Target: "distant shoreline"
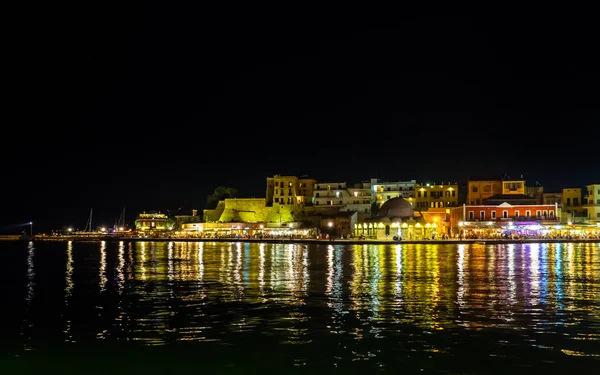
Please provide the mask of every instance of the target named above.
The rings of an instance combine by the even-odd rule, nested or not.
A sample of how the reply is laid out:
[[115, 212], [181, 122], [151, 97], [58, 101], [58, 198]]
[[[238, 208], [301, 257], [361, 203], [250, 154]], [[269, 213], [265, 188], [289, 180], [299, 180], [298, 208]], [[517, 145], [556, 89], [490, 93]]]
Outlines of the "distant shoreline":
[[323, 239], [319, 240], [315, 239], [277, 239], [269, 238], [265, 239], [235, 238], [147, 238], [133, 237], [111, 236], [88, 236], [84, 237], [76, 236], [32, 236], [18, 236], [18, 238], [12, 237], [5, 240], [32, 241], [76, 241], [80, 242], [101, 241], [120, 241], [143, 242], [238, 242], [261, 243], [283, 243], [292, 244], [296, 243], [309, 244], [382, 244], [388, 245], [393, 244], [504, 244], [541, 243], [600, 243], [600, 239], [595, 238], [593, 239], [463, 239], [409, 240], [384, 240], [366, 239], [362, 240], [356, 239], [336, 239], [332, 241]]

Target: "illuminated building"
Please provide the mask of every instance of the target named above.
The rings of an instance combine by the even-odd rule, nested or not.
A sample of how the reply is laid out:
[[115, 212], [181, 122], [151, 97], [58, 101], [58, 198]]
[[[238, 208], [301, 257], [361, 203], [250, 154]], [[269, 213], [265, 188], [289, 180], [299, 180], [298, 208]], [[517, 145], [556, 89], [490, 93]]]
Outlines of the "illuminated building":
[[421, 184], [419, 183], [415, 185], [415, 208], [421, 211], [427, 211], [431, 208], [437, 208], [454, 207], [458, 206], [458, 183], [449, 184], [451, 183], [445, 184], [425, 183]]
[[[560, 212], [558, 204], [550, 205], [519, 203], [514, 202], [510, 203], [505, 201], [497, 205], [495, 200], [488, 198], [485, 205], [466, 205], [450, 209], [450, 223], [453, 234], [466, 236], [470, 235], [492, 237], [499, 236], [508, 231], [525, 232], [529, 235], [536, 234], [546, 226], [560, 224]], [[526, 197], [534, 200], [536, 198]]]
[[587, 190], [587, 194], [585, 197], [587, 203], [583, 206], [587, 211], [587, 220], [589, 224], [595, 224], [599, 227], [600, 219], [600, 184], [592, 184], [586, 186]]
[[303, 178], [299, 178], [295, 176], [286, 176], [276, 175], [273, 177], [268, 177], [266, 185], [266, 206], [278, 205], [276, 204], [291, 206], [294, 208], [301, 206], [312, 200], [314, 186], [316, 181], [313, 179]]
[[155, 213], [147, 213], [145, 212], [138, 215], [138, 217], [135, 221], [135, 227], [137, 231], [147, 232], [151, 232], [172, 230], [175, 224], [175, 220], [168, 217], [168, 215], [159, 212]]
[[414, 198], [415, 196], [415, 190], [416, 180], [401, 181], [393, 182], [385, 182], [378, 179], [372, 178], [371, 183], [373, 193], [372, 200], [379, 207], [386, 201], [394, 198], [401, 197], [405, 199]]
[[418, 211], [418, 215], [415, 215], [415, 210], [409, 201], [401, 197], [397, 197], [389, 200], [382, 204], [377, 215], [362, 223], [355, 224], [354, 233], [355, 237], [361, 237], [375, 239], [417, 240], [437, 238], [445, 234], [444, 227], [439, 220], [432, 216], [428, 220], [422, 212]]

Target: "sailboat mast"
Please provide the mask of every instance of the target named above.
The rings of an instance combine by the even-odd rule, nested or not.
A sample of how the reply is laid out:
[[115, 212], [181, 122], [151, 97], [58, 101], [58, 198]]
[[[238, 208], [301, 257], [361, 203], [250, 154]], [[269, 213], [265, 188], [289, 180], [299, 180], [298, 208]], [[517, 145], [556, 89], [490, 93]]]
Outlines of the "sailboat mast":
[[86, 224], [86, 227], [84, 228], [84, 232], [92, 232], [92, 209], [90, 209], [90, 214], [88, 220]]

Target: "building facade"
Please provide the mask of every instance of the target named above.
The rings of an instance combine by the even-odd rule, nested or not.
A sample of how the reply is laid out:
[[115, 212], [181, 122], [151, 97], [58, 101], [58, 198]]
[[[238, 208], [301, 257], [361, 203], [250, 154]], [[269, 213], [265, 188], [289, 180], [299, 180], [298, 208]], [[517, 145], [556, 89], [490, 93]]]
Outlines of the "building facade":
[[550, 230], [554, 230], [560, 223], [560, 212], [558, 204], [513, 205], [506, 202], [498, 205], [465, 205], [451, 209], [450, 218], [453, 233], [464, 238], [476, 237], [499, 238], [508, 234], [522, 236], [539, 236]]
[[272, 177], [267, 177], [266, 188], [266, 205], [271, 206], [275, 204], [291, 206], [295, 209], [299, 206], [306, 204], [306, 202], [310, 202], [313, 196], [313, 191], [316, 181], [313, 179], [303, 178], [299, 178], [295, 176], [286, 176], [276, 175]]
[[459, 199], [458, 188], [458, 183], [450, 184], [443, 184], [417, 183], [415, 186], [415, 200], [414, 205], [416, 209], [423, 212], [436, 208], [457, 207]]
[[587, 192], [586, 197], [586, 203], [584, 206], [587, 212], [587, 219], [588, 223], [598, 225], [600, 222], [600, 184], [592, 184], [586, 186]]
[[482, 204], [483, 200], [502, 193], [503, 189], [502, 180], [500, 177], [496, 178], [485, 177], [473, 178], [470, 177], [467, 183], [467, 188], [466, 205], [478, 205]]
[[373, 201], [379, 207], [386, 201], [393, 198], [401, 197], [406, 199], [415, 197], [415, 190], [416, 180], [401, 181], [395, 182], [384, 182], [377, 179], [371, 179], [371, 185], [373, 194], [372, 197]]

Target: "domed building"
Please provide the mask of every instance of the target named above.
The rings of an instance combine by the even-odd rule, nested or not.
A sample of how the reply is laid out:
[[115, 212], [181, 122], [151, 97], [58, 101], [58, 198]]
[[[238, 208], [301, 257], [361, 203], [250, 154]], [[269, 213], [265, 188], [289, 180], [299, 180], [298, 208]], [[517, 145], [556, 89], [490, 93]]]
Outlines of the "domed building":
[[381, 205], [379, 212], [377, 216], [380, 219], [388, 218], [390, 222], [406, 221], [414, 217], [414, 212], [413, 207], [410, 202], [401, 197], [397, 197], [388, 200]]
[[355, 235], [359, 237], [379, 239], [420, 239], [430, 235], [433, 229], [430, 225], [425, 223], [422, 212], [418, 211], [416, 216], [411, 203], [402, 197], [396, 197], [388, 200], [381, 205], [378, 214], [365, 221], [364, 223], [356, 225]]

